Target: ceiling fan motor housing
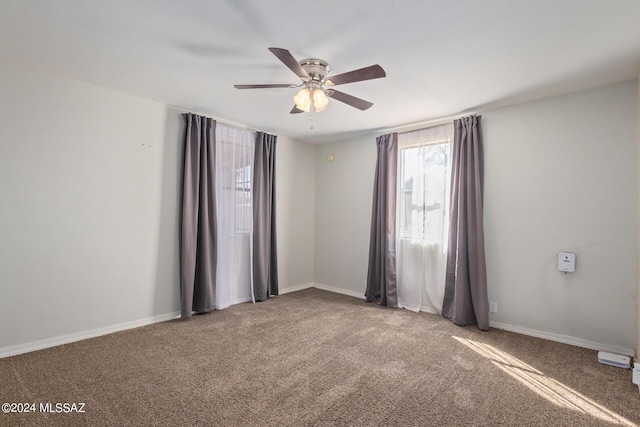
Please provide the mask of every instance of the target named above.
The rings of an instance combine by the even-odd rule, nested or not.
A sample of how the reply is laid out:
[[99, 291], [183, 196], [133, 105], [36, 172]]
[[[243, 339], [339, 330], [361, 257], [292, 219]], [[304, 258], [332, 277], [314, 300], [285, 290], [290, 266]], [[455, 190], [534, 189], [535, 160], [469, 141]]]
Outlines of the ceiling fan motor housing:
[[298, 62], [305, 71], [306, 71], [309, 76], [311, 81], [321, 84], [323, 84], [325, 79], [327, 75], [331, 69], [329, 64], [325, 61], [320, 59], [312, 58], [307, 58], [309, 59], [304, 59]]

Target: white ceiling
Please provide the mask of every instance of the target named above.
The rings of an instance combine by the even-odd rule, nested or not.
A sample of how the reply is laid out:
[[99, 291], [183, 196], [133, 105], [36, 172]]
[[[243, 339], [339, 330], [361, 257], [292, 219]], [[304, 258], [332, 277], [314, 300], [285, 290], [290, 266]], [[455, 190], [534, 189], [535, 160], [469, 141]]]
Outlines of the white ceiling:
[[[269, 0], [0, 0], [0, 59], [24, 64], [233, 122], [315, 143], [339, 140], [361, 133], [387, 129], [598, 86], [638, 77], [640, 73], [640, 0], [329, 0], [323, 1]], [[373, 102], [375, 106], [363, 112], [333, 100], [327, 110], [314, 116], [314, 130], [309, 129], [309, 114], [289, 115], [296, 89], [237, 90], [232, 85], [260, 83], [299, 83], [299, 79], [266, 49], [270, 47], [286, 48], [299, 60], [313, 56], [329, 61], [334, 75], [377, 63], [386, 70], [387, 78], [343, 85], [338, 89]]]

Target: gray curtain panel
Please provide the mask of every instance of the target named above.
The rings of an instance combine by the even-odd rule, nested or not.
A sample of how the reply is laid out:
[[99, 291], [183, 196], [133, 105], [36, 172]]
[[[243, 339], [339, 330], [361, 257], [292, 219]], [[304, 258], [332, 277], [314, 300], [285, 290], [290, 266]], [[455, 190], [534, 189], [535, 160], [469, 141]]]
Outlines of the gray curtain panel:
[[255, 150], [253, 178], [253, 291], [255, 301], [263, 301], [272, 296], [278, 295], [278, 276], [277, 259], [275, 187], [276, 183], [275, 171], [276, 161], [276, 146], [277, 136], [257, 131]]
[[483, 186], [484, 176], [483, 153], [483, 143], [481, 127], [481, 117], [473, 115], [454, 121], [454, 138], [452, 160], [450, 225], [445, 286], [442, 315], [458, 325], [477, 324], [480, 330], [489, 330], [487, 285], [483, 225]]
[[208, 312], [214, 310], [214, 292], [216, 276], [216, 258], [217, 244], [215, 190], [215, 127], [216, 123], [213, 119], [188, 113], [184, 115], [186, 126], [184, 141], [184, 157], [180, 249], [181, 295], [181, 318], [186, 319], [191, 317], [192, 312]]
[[367, 283], [365, 297], [368, 302], [376, 301], [385, 306], [397, 308], [396, 255], [395, 249], [396, 241], [396, 191], [398, 147], [398, 137], [397, 132], [377, 137], [377, 160], [374, 184]]

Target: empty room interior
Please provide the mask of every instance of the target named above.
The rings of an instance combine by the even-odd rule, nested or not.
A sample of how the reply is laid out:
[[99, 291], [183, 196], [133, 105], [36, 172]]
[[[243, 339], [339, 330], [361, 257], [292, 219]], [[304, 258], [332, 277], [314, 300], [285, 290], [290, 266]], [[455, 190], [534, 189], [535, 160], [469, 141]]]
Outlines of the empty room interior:
[[325, 1], [260, 0], [0, 1], [0, 404], [0, 425], [535, 425], [640, 426], [639, 202], [640, 186], [640, 2], [633, 0], [424, 0]]

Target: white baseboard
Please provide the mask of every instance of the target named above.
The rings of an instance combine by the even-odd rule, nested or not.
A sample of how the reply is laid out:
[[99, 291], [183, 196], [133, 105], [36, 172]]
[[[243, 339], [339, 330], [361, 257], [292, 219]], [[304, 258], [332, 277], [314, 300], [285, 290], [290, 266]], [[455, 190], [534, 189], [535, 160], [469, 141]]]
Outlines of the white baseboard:
[[[175, 312], [117, 324], [109, 326], [31, 342], [8, 347], [0, 348], [0, 358], [7, 357], [100, 336], [112, 333], [144, 326], [151, 324], [179, 318], [181, 312]], [[577, 338], [500, 322], [489, 321], [491, 327], [540, 338], [599, 351], [605, 351], [632, 357], [635, 356], [635, 350], [623, 347], [598, 343]], [[318, 289], [362, 299], [366, 298], [363, 293], [318, 283], [307, 283], [278, 290], [281, 295], [314, 287]]]
[[311, 288], [315, 288], [331, 292], [350, 296], [361, 299], [364, 299], [365, 297], [363, 293], [353, 291], [327, 285], [311, 282], [313, 283], [308, 283], [289, 287], [279, 290], [280, 295], [284, 294], [298, 291]]
[[174, 319], [180, 317], [180, 312], [174, 312], [165, 314], [117, 324], [106, 327], [93, 329], [70, 334], [26, 343], [2, 348], [0, 348], [0, 358], [3, 358], [29, 352], [43, 349], [96, 337], [112, 333], [144, 326], [151, 324]]
[[520, 326], [507, 324], [502, 322], [490, 321], [489, 323], [490, 327], [501, 329], [521, 334], [567, 344], [599, 351], [604, 351], [632, 357], [635, 355], [635, 350], [619, 346], [604, 344], [586, 340], [570, 336], [562, 335], [549, 332], [532, 329]]
[[310, 288], [314, 286], [314, 284], [312, 283], [307, 283], [305, 284], [297, 285], [281, 289], [279, 289], [279, 293], [280, 295], [292, 292], [294, 292]]
[[[313, 287], [324, 290], [336, 293], [350, 296], [361, 299], [365, 299], [364, 292], [358, 292], [335, 287], [318, 283], [312, 283]], [[441, 314], [425, 306], [421, 306], [419, 311], [431, 314]]]
[[313, 287], [323, 290], [331, 292], [345, 295], [361, 299], [365, 299], [365, 296], [363, 292], [358, 292], [344, 289], [323, 284], [319, 283], [313, 283]]
[[[490, 321], [490, 326], [497, 329], [501, 329], [529, 336], [545, 339], [552, 341], [590, 349], [598, 351], [605, 351], [632, 357], [635, 356], [635, 350], [619, 346], [603, 344], [582, 339], [524, 327], [495, 321]], [[340, 288], [319, 283], [310, 283], [302, 285], [286, 288], [286, 292], [292, 292], [313, 287], [323, 290], [354, 297], [364, 299], [365, 297], [363, 293], [353, 291]], [[420, 311], [426, 312], [432, 314], [437, 314], [425, 307], [421, 307]]]
[[[174, 312], [137, 320], [79, 332], [30, 342], [6, 347], [0, 348], [0, 358], [3, 358], [57, 346], [113, 333], [174, 319], [179, 318], [181, 313], [179, 312]], [[281, 294], [291, 292], [308, 288], [314, 285], [310, 283], [287, 288], [280, 291]], [[240, 298], [233, 301], [229, 306], [241, 303], [251, 302], [251, 298]]]

